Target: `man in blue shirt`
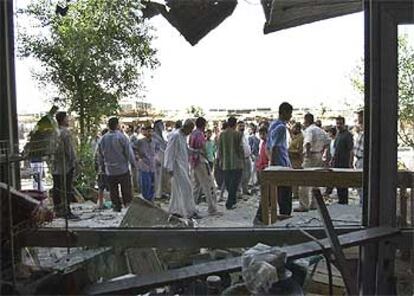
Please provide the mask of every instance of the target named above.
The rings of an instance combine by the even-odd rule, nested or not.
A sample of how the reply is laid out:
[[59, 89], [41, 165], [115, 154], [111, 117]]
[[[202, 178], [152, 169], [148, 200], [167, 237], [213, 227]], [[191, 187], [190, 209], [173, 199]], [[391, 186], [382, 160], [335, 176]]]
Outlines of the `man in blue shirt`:
[[108, 177], [108, 182], [113, 210], [117, 212], [121, 212], [121, 202], [119, 196], [119, 186], [121, 187], [122, 197], [124, 206], [127, 207], [132, 199], [131, 177], [130, 176], [129, 163], [136, 169], [135, 157], [128, 138], [119, 129], [119, 123], [117, 118], [114, 117], [109, 119], [108, 126], [110, 131], [104, 135], [99, 142], [98, 150], [99, 154], [98, 154], [100, 165], [105, 168], [105, 172]]
[[[293, 108], [289, 103], [285, 102], [279, 106], [279, 116], [278, 120], [272, 122], [269, 128], [268, 132], [267, 147], [268, 157], [270, 160], [270, 165], [275, 166], [291, 167], [291, 163], [289, 158], [287, 138], [287, 133], [288, 133], [286, 124], [291, 119]], [[292, 210], [292, 196], [291, 187], [283, 186], [278, 186], [278, 195], [279, 215], [290, 215]], [[262, 223], [261, 212], [261, 206], [259, 206], [254, 223], [258, 220]]]

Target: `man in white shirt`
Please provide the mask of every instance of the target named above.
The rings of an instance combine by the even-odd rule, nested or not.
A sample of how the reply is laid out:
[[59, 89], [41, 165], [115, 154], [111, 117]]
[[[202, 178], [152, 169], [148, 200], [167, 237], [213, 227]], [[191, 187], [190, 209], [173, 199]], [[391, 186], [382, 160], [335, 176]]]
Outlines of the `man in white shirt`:
[[[321, 128], [316, 125], [314, 121], [314, 117], [311, 113], [307, 113], [304, 117], [304, 125], [305, 129], [304, 136], [304, 155], [303, 168], [307, 168], [324, 167], [324, 163], [322, 157], [325, 150], [329, 145], [329, 139], [327, 135]], [[311, 201], [311, 187], [301, 187], [300, 189], [299, 200], [300, 206], [293, 211], [298, 212], [306, 212], [309, 210], [315, 209], [315, 203], [312, 197]]]
[[[364, 146], [364, 125], [363, 110], [359, 110], [357, 113], [358, 117], [357, 118], [357, 131], [356, 140], [354, 144], [354, 146], [355, 168], [359, 169], [363, 169]], [[360, 198], [360, 203], [362, 206], [363, 195], [362, 188], [358, 188], [357, 190]]]

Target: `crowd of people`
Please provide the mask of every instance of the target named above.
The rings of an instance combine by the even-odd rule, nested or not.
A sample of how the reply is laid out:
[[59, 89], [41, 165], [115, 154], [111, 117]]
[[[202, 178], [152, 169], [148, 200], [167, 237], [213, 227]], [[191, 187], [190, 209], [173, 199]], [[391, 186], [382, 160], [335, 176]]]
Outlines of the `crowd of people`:
[[[208, 215], [222, 214], [217, 210], [217, 202], [225, 200], [225, 209], [230, 210], [235, 209], [239, 197], [252, 195], [260, 181], [261, 172], [270, 165], [294, 168], [363, 168], [363, 112], [359, 111], [356, 125], [351, 133], [343, 117], [337, 116], [335, 126], [322, 127], [322, 123], [316, 120], [310, 112], [305, 115], [302, 123], [292, 121], [293, 106], [285, 102], [280, 105], [278, 119], [269, 122], [265, 120], [258, 123], [248, 123], [231, 116], [219, 126], [210, 126], [206, 119], [202, 117], [176, 122], [174, 129], [166, 134], [164, 122], [160, 120], [139, 127], [127, 126], [122, 129], [118, 118], [113, 117], [108, 120], [108, 127], [102, 131], [95, 148], [98, 179], [98, 207], [104, 207], [104, 190], [109, 191], [113, 211], [121, 211], [122, 207], [127, 207], [132, 200], [134, 191], [138, 191], [145, 200], [152, 202], [158, 198], [169, 199], [169, 213], [177, 217], [198, 219], [202, 217], [196, 207], [204, 199], [208, 206]], [[56, 117], [65, 146], [61, 153], [65, 155], [64, 162], [57, 158], [63, 164], [53, 171], [53, 198], [57, 216], [67, 215], [70, 220], [77, 217], [70, 212], [69, 201], [65, 203], [67, 208], [62, 208], [62, 175], [66, 175], [66, 192], [71, 189], [76, 161], [73, 145], [70, 141], [67, 116], [66, 112], [57, 112]], [[290, 216], [292, 212], [292, 198], [299, 198], [299, 205], [294, 211], [303, 212], [315, 209], [311, 188], [305, 187], [294, 188], [281, 186], [277, 195], [280, 215]], [[348, 188], [337, 188], [338, 204], [348, 204]], [[254, 223], [261, 223], [261, 210], [259, 205]], [[332, 194], [333, 188], [323, 188], [323, 194], [327, 196]]]

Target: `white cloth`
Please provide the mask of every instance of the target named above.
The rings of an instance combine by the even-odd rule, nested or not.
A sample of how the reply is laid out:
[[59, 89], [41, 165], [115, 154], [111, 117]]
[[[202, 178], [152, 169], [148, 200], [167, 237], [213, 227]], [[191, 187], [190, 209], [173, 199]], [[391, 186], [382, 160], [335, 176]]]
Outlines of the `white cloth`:
[[[308, 209], [312, 209], [316, 208], [315, 200], [313, 198], [311, 193], [312, 187], [308, 187], [303, 186], [299, 187], [299, 203], [301, 208]], [[324, 165], [322, 158], [322, 154], [315, 153], [308, 156], [305, 155], [303, 165], [304, 168], [322, 168]]]
[[247, 137], [243, 136], [243, 145], [244, 157], [246, 158], [251, 156], [251, 148], [249, 144], [248, 139]]
[[155, 158], [154, 186], [155, 190], [155, 195], [156, 199], [161, 197], [163, 192], [162, 188], [163, 176], [163, 169], [162, 165], [164, 161], [165, 156], [163, 150], [162, 152], [161, 150], [156, 153]]
[[335, 140], [331, 140], [329, 150], [330, 148], [330, 153], [331, 159], [335, 154]]
[[164, 166], [168, 172], [174, 172], [171, 181], [172, 191], [169, 208], [169, 212], [172, 214], [178, 214], [185, 218], [189, 218], [195, 214], [196, 214], [196, 208], [193, 196], [193, 192], [189, 169], [189, 162], [187, 142], [187, 137], [179, 130], [173, 132], [167, 145], [164, 157]]
[[320, 128], [314, 124], [311, 124], [310, 126], [305, 129], [304, 136], [304, 147], [306, 147], [306, 144], [310, 142], [311, 146], [310, 151], [313, 152], [323, 152], [325, 146], [329, 144], [330, 140], [327, 134]]
[[45, 191], [43, 183], [43, 179], [44, 169], [43, 162], [32, 162], [30, 163], [33, 173], [33, 189], [43, 192]]

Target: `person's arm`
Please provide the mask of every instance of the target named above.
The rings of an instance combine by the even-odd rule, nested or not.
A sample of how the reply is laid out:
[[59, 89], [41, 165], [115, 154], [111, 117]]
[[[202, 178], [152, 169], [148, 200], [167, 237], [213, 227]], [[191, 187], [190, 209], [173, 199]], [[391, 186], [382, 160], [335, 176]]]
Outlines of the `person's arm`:
[[298, 152], [301, 157], [303, 157], [303, 148], [304, 140], [303, 136], [301, 136], [299, 137], [298, 146]]
[[132, 167], [137, 168], [135, 156], [131, 145], [128, 137], [122, 133], [119, 133], [117, 136], [119, 140], [121, 147], [122, 147], [124, 156], [126, 161], [130, 163]]
[[350, 154], [349, 163], [349, 168], [353, 168], [354, 151], [354, 143], [352, 134], [349, 133], [349, 137], [348, 142]]
[[287, 140], [287, 134], [288, 132], [286, 127], [282, 125], [279, 125], [274, 131], [273, 139], [272, 152], [272, 156], [273, 158], [269, 161], [274, 165], [282, 165], [282, 163], [280, 163], [281, 157], [281, 147], [284, 146]]
[[126, 148], [127, 148], [127, 150], [129, 161], [132, 167], [137, 168], [136, 158], [133, 150], [131, 145], [129, 144], [129, 140], [128, 140]]
[[309, 157], [311, 153], [310, 148], [311, 150], [311, 145], [308, 141], [305, 145], [305, 154], [308, 158]]
[[309, 157], [311, 153], [310, 149], [311, 149], [312, 134], [310, 128], [307, 128], [309, 129], [305, 130], [304, 139], [304, 153], [306, 157]]
[[72, 145], [69, 132], [66, 129], [62, 134], [63, 152], [64, 150], [65, 159], [70, 161], [74, 159], [74, 152], [73, 145]]
[[269, 163], [269, 165], [272, 159], [272, 145], [273, 147], [272, 137], [273, 131], [270, 131], [268, 134], [266, 143], [265, 152], [266, 155], [268, 159]]
[[219, 136], [217, 140], [217, 148], [216, 159], [218, 164], [221, 169], [222, 166], [222, 152], [223, 154], [222, 148], [223, 150], [222, 145], [221, 136]]
[[[62, 140], [63, 146], [63, 151], [65, 159], [65, 163], [67, 163], [77, 171], [79, 170], [79, 168], [74, 147], [69, 130], [68, 131], [67, 128], [63, 134]], [[65, 168], [68, 169], [68, 167]]]
[[333, 144], [335, 149], [334, 148], [334, 153], [332, 156], [331, 154], [330, 167], [334, 167], [335, 166], [336, 158], [337, 151], [336, 146], [336, 140], [337, 142], [336, 138]]
[[239, 148], [239, 152], [238, 150], [239, 155], [239, 157], [240, 155], [243, 160], [245, 157], [245, 145], [249, 146], [248, 145], [246, 140], [245, 142], [245, 138], [244, 135], [240, 133], [240, 144], [238, 148]]
[[98, 149], [97, 151], [98, 157], [98, 161], [100, 168], [104, 168], [105, 166], [104, 161], [104, 157], [102, 143], [103, 142], [102, 139], [104, 138], [102, 138], [98, 145]]
[[217, 146], [215, 142], [213, 140], [212, 144], [213, 156], [216, 157], [217, 155]]

